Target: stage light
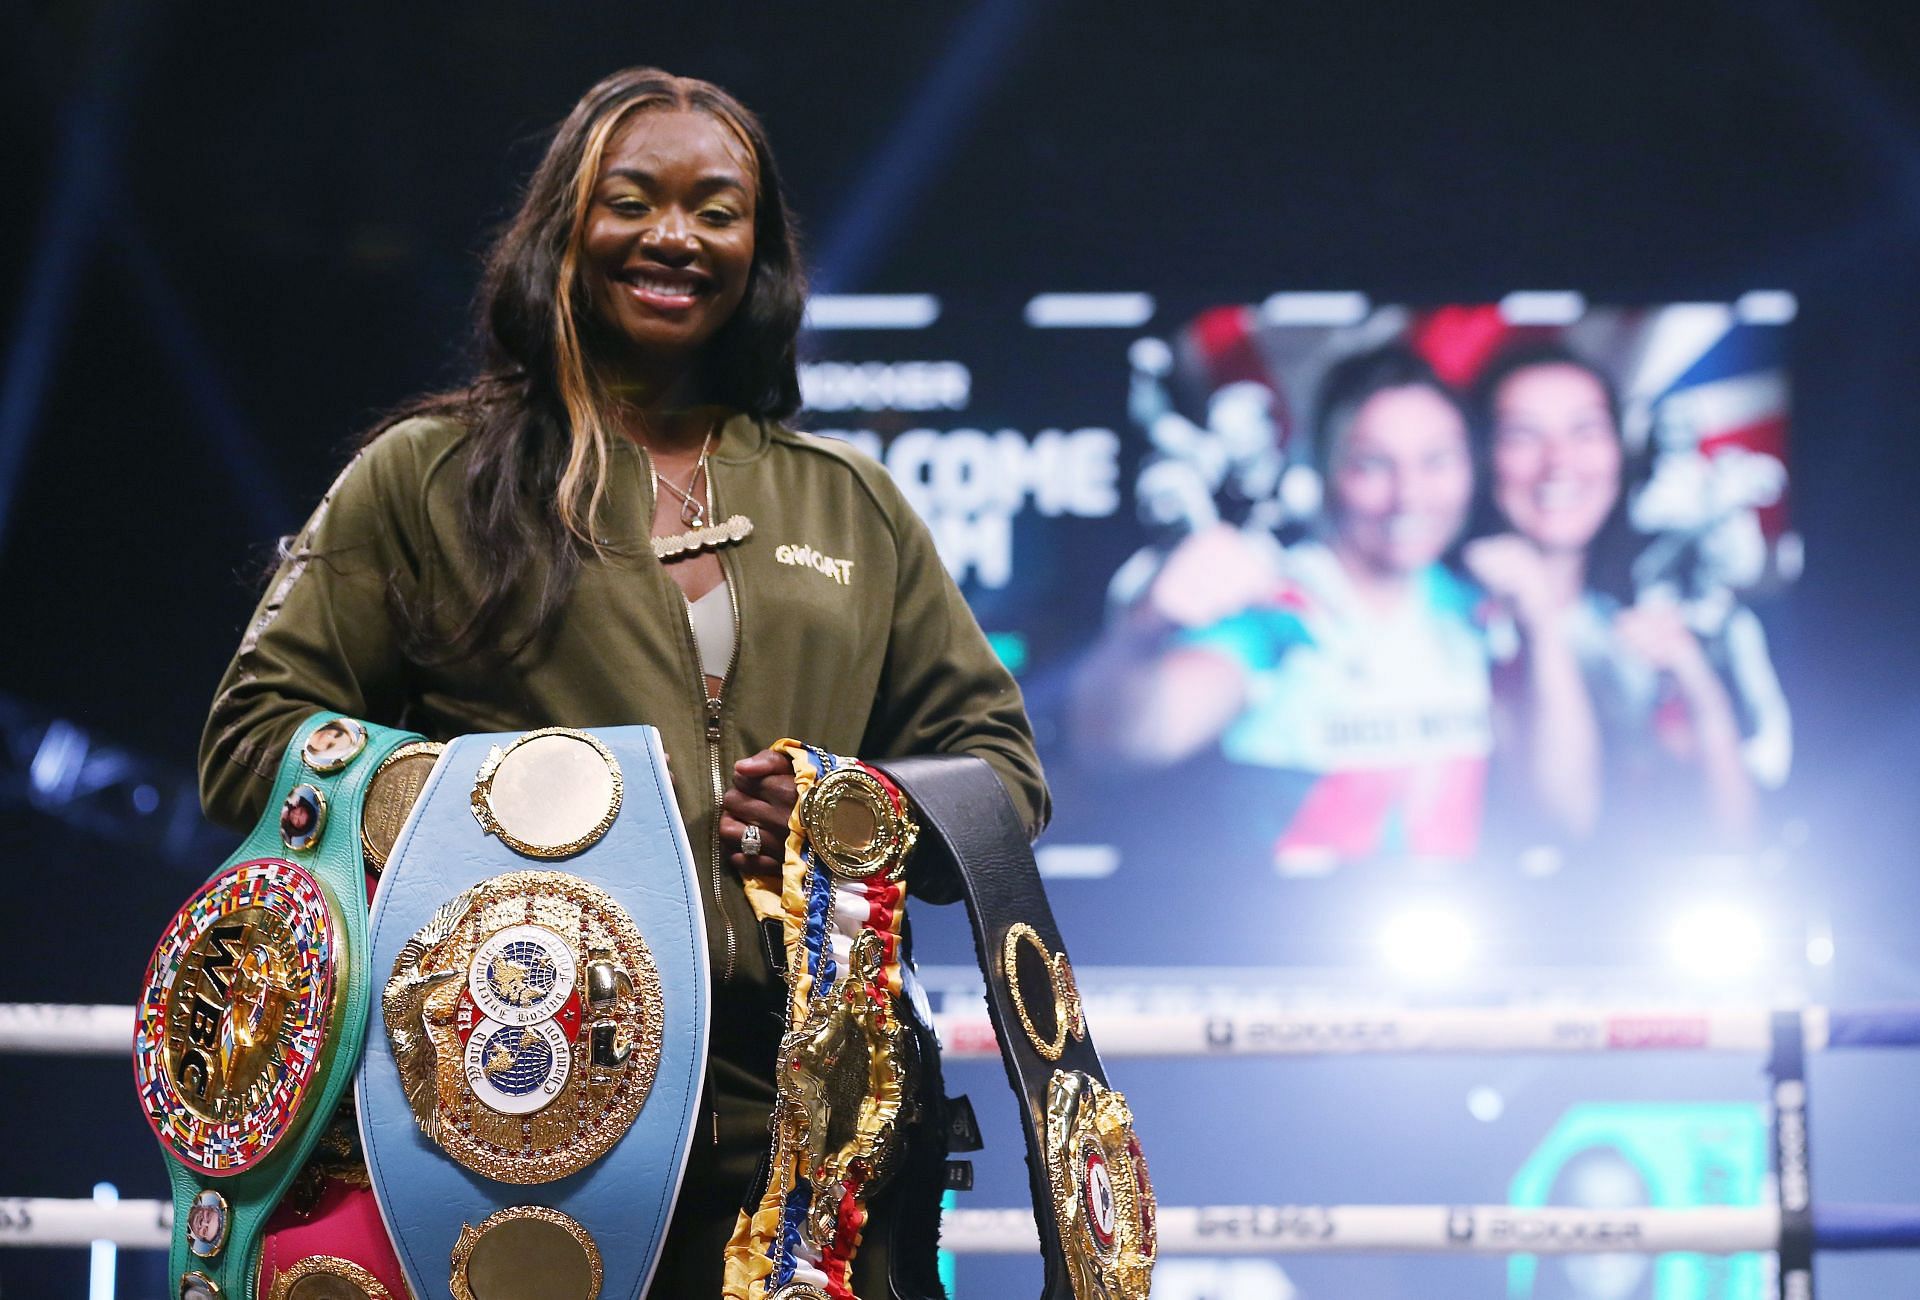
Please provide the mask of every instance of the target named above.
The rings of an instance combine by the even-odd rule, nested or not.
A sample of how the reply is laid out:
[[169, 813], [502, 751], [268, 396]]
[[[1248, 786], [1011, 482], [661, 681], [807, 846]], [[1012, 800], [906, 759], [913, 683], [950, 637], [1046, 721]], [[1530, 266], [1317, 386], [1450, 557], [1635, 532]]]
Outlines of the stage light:
[[1261, 323], [1271, 326], [1313, 326], [1346, 327], [1361, 324], [1373, 310], [1366, 294], [1355, 292], [1275, 292], [1264, 300], [1260, 309]]
[[1796, 296], [1792, 292], [1783, 290], [1754, 290], [1741, 295], [1734, 304], [1735, 315], [1743, 324], [1758, 325], [1784, 325], [1793, 321], [1797, 315], [1798, 305]]
[[1027, 325], [1038, 328], [1098, 327], [1111, 328], [1138, 328], [1152, 318], [1155, 310], [1154, 298], [1149, 294], [1128, 292], [1124, 293], [1042, 293], [1031, 298], [1024, 309]]
[[[117, 1271], [117, 1248], [113, 1240], [94, 1240], [90, 1245], [89, 1300], [114, 1300]], [[103, 1182], [94, 1185], [93, 1200], [99, 1204], [111, 1204], [120, 1200], [115, 1184]]]
[[919, 329], [928, 327], [940, 318], [941, 302], [936, 296], [925, 294], [861, 294], [841, 295], [817, 294], [808, 299], [803, 327], [814, 330], [886, 329]]
[[1727, 903], [1702, 904], [1678, 916], [1668, 934], [1670, 950], [1675, 964], [1688, 973], [1703, 978], [1739, 978], [1755, 972], [1765, 952], [1765, 928], [1759, 916], [1746, 907]]
[[1379, 938], [1380, 948], [1388, 965], [1402, 974], [1422, 978], [1437, 978], [1455, 974], [1465, 968], [1473, 954], [1474, 938], [1472, 930], [1464, 918], [1456, 912], [1442, 907], [1422, 907], [1402, 912], [1390, 918], [1382, 928]]
[[1498, 1090], [1488, 1085], [1479, 1085], [1469, 1090], [1466, 1100], [1467, 1108], [1472, 1117], [1484, 1123], [1494, 1123], [1504, 1114], [1505, 1100]]
[[1809, 939], [1806, 946], [1807, 961], [1814, 966], [1826, 966], [1831, 964], [1835, 954], [1834, 941], [1830, 934], [1820, 933]]
[[1561, 326], [1575, 324], [1586, 313], [1587, 303], [1582, 294], [1569, 291], [1517, 291], [1508, 294], [1499, 303], [1500, 314], [1509, 325], [1536, 325]]

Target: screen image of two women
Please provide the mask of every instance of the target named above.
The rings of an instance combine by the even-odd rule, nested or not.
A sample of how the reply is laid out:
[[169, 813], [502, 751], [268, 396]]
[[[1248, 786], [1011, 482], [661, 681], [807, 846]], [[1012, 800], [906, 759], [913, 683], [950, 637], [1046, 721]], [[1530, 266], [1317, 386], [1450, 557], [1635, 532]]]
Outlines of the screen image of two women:
[[1307, 875], [1352, 860], [1384, 858], [1454, 862], [1475, 858], [1493, 821], [1508, 839], [1580, 844], [1624, 820], [1658, 819], [1663, 798], [1706, 810], [1714, 843], [1737, 843], [1755, 822], [1757, 795], [1741, 751], [1741, 721], [1709, 637], [1690, 624], [1684, 602], [1663, 591], [1635, 592], [1629, 564], [1638, 546], [1626, 510], [1633, 471], [1614, 383], [1604, 371], [1557, 342], [1519, 345], [1491, 359], [1465, 394], [1453, 391], [1415, 351], [1396, 343], [1340, 360], [1321, 378], [1313, 428], [1314, 466], [1324, 487], [1320, 511], [1305, 535], [1284, 544], [1266, 527], [1213, 522], [1184, 536], [1107, 628], [1081, 674], [1074, 729], [1082, 748], [1155, 769], [1206, 759], [1264, 776], [1254, 813], [1280, 871]]

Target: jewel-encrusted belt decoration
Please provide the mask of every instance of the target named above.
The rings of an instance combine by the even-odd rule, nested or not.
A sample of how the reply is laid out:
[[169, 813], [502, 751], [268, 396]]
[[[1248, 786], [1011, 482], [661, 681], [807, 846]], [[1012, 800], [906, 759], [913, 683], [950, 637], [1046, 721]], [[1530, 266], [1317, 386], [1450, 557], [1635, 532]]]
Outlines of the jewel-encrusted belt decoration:
[[421, 737], [323, 712], [301, 722], [281, 758], [265, 813], [244, 841], [173, 916], [149, 961], [137, 1008], [132, 1060], [140, 1104], [167, 1158], [176, 1225], [168, 1265], [174, 1300], [249, 1300], [259, 1287], [261, 1245], [267, 1222], [329, 1127], [362, 1051], [368, 1000], [363, 814], [373, 776], [390, 756]]
[[895, 1171], [919, 1070], [915, 1037], [907, 1024], [900, 945], [905, 903], [904, 865], [918, 832], [891, 780], [865, 765], [789, 739], [774, 746], [792, 760], [799, 795], [784, 853], [781, 924], [789, 990], [787, 1026], [778, 1057], [771, 1154], [766, 1185], [752, 1214], [742, 1213], [726, 1252], [725, 1300], [788, 1300], [817, 1295], [852, 1300], [851, 1268], [865, 1229], [869, 1200]]
[[1058, 1070], [1048, 1086], [1045, 1137], [1046, 1162], [1054, 1216], [1076, 1300], [1146, 1300], [1157, 1251], [1156, 1206], [1150, 1177], [1125, 1096], [1079, 1070]]
[[663, 1013], [660, 979], [651, 953], [631, 918], [604, 890], [566, 872], [519, 871], [488, 878], [447, 903], [403, 946], [382, 996], [382, 1014], [397, 1068], [420, 1130], [463, 1166], [498, 1182], [545, 1184], [587, 1168], [624, 1136], [645, 1103], [660, 1063]]

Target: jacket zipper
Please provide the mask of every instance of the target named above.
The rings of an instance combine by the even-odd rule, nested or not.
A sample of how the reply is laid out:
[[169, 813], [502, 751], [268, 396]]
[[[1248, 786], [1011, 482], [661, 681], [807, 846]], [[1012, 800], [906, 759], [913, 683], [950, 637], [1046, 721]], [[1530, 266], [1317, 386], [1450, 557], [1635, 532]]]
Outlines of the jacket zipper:
[[[709, 885], [724, 928], [725, 952], [722, 981], [731, 982], [736, 968], [737, 936], [724, 902], [723, 861], [719, 825], [725, 789], [721, 758], [721, 718], [725, 703], [722, 694], [708, 694], [689, 602], [682, 596], [682, 605], [694, 658], [694, 676], [699, 697], [703, 702], [706, 743], [714, 813], [709, 840]], [[733, 678], [740, 650], [741, 627], [736, 578], [725, 554], [717, 554], [726, 584], [735, 638], [721, 692]], [[713, 519], [720, 516], [713, 482], [712, 461], [707, 468], [709, 506]]]

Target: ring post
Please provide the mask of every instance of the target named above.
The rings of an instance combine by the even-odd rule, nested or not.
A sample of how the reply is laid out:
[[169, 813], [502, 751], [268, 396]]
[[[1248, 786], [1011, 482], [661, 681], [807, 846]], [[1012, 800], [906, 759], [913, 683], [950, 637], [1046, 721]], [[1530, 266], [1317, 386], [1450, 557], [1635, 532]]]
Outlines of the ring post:
[[1771, 1051], [1768, 1064], [1772, 1109], [1771, 1143], [1780, 1215], [1778, 1270], [1780, 1300], [1814, 1300], [1813, 1261], [1815, 1239], [1812, 1209], [1804, 1028], [1802, 1014], [1795, 1010], [1775, 1012], [1771, 1019]]

